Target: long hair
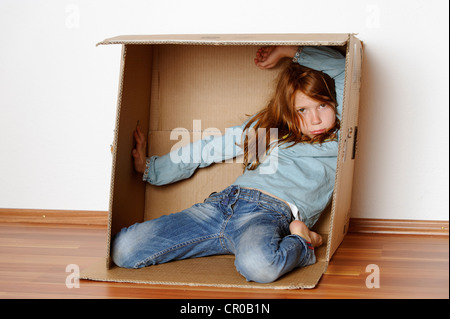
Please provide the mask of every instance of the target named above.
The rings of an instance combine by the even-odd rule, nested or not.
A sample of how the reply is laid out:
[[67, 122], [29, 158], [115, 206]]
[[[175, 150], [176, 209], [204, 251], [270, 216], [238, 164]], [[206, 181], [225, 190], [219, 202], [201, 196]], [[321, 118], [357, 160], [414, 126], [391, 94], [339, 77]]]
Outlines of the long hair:
[[[243, 137], [241, 142], [244, 146], [244, 158], [243, 167], [252, 170], [257, 168], [265, 156], [269, 153], [271, 148], [276, 144], [280, 145], [290, 143], [289, 148], [299, 143], [322, 143], [326, 140], [336, 138], [340, 125], [337, 115], [337, 104], [334, 80], [325, 73], [294, 63], [289, 63], [281, 72], [279, 76], [274, 94], [268, 105], [249, 120], [244, 129]], [[328, 104], [333, 107], [336, 115], [335, 126], [330, 130], [322, 134], [317, 135], [312, 139], [306, 135], [302, 134], [300, 126], [301, 118], [296, 109], [294, 104], [295, 94], [298, 90], [307, 96], [322, 103]], [[278, 128], [278, 135], [274, 138], [269, 134], [270, 128]], [[254, 134], [247, 134], [250, 130]]]

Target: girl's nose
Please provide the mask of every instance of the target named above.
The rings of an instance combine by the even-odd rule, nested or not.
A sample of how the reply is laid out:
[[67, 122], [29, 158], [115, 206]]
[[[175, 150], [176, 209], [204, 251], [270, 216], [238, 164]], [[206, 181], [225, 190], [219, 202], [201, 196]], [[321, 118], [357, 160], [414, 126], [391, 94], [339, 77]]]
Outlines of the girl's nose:
[[313, 111], [312, 113], [311, 124], [316, 125], [320, 124], [322, 122], [320, 117], [318, 113], [319, 112]]

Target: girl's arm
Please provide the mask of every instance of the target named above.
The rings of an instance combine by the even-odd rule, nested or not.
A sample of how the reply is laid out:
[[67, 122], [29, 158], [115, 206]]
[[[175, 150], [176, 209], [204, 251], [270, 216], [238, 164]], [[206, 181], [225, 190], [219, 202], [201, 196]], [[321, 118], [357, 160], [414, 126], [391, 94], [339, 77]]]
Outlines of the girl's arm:
[[329, 47], [321, 46], [308, 46], [304, 47], [292, 46], [270, 46], [260, 48], [257, 52], [254, 60], [256, 65], [261, 69], [266, 69], [271, 68], [277, 65], [280, 59], [285, 58], [294, 58], [294, 61], [307, 67], [326, 73], [335, 80], [335, 86], [338, 105], [338, 114], [341, 115], [345, 76], [345, 57], [337, 51]]
[[143, 180], [155, 185], [164, 185], [176, 182], [191, 177], [198, 168], [206, 167], [216, 162], [221, 162], [238, 156], [243, 154], [242, 149], [235, 143], [239, 144], [243, 130], [243, 126], [238, 126], [226, 129], [225, 134], [218, 136], [210, 136], [176, 149], [165, 155], [161, 156], [154, 156], [147, 158], [144, 171]]
[[256, 56], [254, 60], [255, 64], [261, 69], [268, 69], [276, 66], [281, 58], [293, 58], [299, 48], [298, 46], [268, 46], [266, 47], [262, 47], [257, 51]]
[[326, 73], [335, 80], [336, 97], [338, 104], [337, 108], [339, 118], [342, 114], [342, 109], [344, 88], [345, 76], [345, 57], [336, 50], [329, 47], [321, 46], [308, 46], [306, 47], [300, 47], [295, 55], [296, 62], [304, 66]]
[[317, 70], [322, 71], [327, 74], [334, 79], [340, 75], [344, 74], [345, 68], [345, 57], [341, 53], [334, 49], [329, 47], [323, 46], [308, 46], [304, 47], [300, 47], [297, 52], [299, 53], [295, 55], [295, 60], [300, 64], [307, 67]]
[[136, 143], [136, 147], [132, 150], [132, 154], [134, 161], [134, 166], [136, 171], [140, 173], [144, 173], [146, 166], [146, 140], [144, 135], [141, 131], [139, 126], [137, 126], [136, 129], [133, 134], [134, 134], [134, 139]]

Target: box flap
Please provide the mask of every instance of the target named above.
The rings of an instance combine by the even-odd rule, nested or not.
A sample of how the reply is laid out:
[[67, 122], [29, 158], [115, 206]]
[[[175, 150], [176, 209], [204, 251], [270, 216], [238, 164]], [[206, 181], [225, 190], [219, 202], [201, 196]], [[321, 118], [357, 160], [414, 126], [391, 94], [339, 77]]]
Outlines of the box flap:
[[296, 269], [280, 278], [272, 283], [264, 284], [253, 282], [249, 282], [235, 270], [234, 261], [235, 257], [231, 255], [222, 255], [181, 260], [153, 266], [136, 269], [131, 269], [121, 268], [114, 265], [109, 270], [105, 266], [105, 261], [101, 260], [82, 270], [80, 279], [84, 279], [100, 281], [122, 282], [152, 284], [221, 287], [248, 288], [271, 289], [310, 289], [315, 287], [318, 283], [322, 275], [326, 271], [328, 264], [324, 259], [325, 247], [323, 246], [316, 250], [316, 257], [318, 261], [314, 264], [306, 267]]
[[346, 44], [349, 38], [350, 34], [342, 34], [218, 34], [174, 35], [125, 35], [108, 38], [96, 45], [117, 44], [188, 44], [211, 45], [300, 45], [326, 45], [341, 46]]

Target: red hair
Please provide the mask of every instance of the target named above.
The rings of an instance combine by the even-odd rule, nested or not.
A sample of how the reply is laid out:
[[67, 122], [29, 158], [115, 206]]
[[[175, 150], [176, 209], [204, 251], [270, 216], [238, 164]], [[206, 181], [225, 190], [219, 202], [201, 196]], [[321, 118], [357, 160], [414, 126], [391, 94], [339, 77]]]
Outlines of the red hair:
[[[298, 143], [322, 143], [326, 140], [336, 138], [340, 125], [339, 119], [336, 117], [335, 126], [327, 132], [316, 136], [312, 139], [301, 132], [300, 124], [301, 118], [294, 105], [295, 93], [300, 91], [307, 96], [322, 103], [332, 106], [336, 114], [337, 103], [334, 80], [326, 74], [320, 71], [305, 67], [296, 63], [289, 63], [281, 72], [278, 79], [275, 92], [268, 105], [249, 120], [244, 129], [247, 133], [243, 135], [244, 153], [244, 160], [243, 167], [251, 170], [256, 168], [260, 164], [260, 160], [268, 153], [274, 142], [276, 142], [280, 145], [287, 143], [291, 143], [290, 148]], [[276, 141], [270, 141], [271, 137], [269, 133], [269, 128], [278, 128], [278, 135]], [[256, 147], [256, 140], [259, 145], [264, 144], [266, 149]], [[256, 133], [249, 136], [249, 129]], [[266, 130], [257, 130], [262, 128]], [[264, 151], [263, 155], [260, 151]]]

